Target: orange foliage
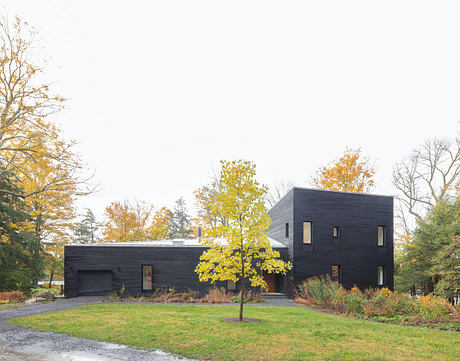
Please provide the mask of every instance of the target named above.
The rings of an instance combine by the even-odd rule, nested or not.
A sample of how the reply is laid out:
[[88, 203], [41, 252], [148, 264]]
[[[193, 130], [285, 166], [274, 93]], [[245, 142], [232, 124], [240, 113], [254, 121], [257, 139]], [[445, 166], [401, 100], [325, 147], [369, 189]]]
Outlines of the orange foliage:
[[352, 149], [347, 147], [342, 157], [334, 161], [331, 165], [322, 167], [317, 171], [316, 175], [312, 179], [314, 185], [320, 189], [336, 191], [340, 191], [360, 193], [366, 193], [371, 191], [374, 186], [374, 182], [373, 178], [375, 171], [368, 158], [361, 158], [361, 149]]

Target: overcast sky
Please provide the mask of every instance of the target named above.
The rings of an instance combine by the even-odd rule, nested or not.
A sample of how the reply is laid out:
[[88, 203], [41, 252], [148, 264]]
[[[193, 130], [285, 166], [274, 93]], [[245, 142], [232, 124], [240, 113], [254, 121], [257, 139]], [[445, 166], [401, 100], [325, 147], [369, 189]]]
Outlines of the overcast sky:
[[56, 90], [70, 99], [67, 110], [56, 117], [68, 137], [78, 141], [78, 151], [96, 173], [96, 179], [102, 186], [101, 191], [83, 200], [80, 205], [92, 208], [99, 218], [110, 201], [136, 198], [160, 206], [171, 206], [182, 195], [193, 211], [193, 190], [208, 182], [213, 169], [218, 169], [220, 160], [247, 159], [257, 163], [258, 179], [269, 186], [280, 180], [291, 180], [298, 186], [308, 186], [314, 171], [343, 153], [345, 146], [359, 147], [377, 163], [375, 194], [393, 194], [391, 175], [393, 164], [429, 137], [454, 137], [460, 128], [460, 1], [454, 1], [217, 1], [126, 1], [0, 0], [9, 17], [17, 15], [30, 23], [40, 32], [43, 54], [50, 57], [46, 75], [48, 80], [58, 82]]

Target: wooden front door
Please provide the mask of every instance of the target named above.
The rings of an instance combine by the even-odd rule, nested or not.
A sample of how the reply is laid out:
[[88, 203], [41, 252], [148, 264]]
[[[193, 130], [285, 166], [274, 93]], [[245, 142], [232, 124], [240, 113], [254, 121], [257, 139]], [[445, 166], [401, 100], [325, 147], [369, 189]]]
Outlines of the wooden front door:
[[276, 290], [275, 274], [264, 271], [263, 273], [263, 277], [268, 286], [268, 290], [263, 290], [263, 292], [272, 293], [274, 293]]

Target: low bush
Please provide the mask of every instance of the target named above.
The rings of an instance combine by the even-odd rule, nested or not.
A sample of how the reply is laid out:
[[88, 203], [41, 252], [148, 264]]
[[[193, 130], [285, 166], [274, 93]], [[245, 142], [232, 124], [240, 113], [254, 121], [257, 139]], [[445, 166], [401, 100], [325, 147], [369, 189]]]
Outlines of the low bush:
[[17, 303], [23, 301], [25, 298], [24, 293], [20, 291], [7, 291], [3, 292], [0, 292], [0, 303]]
[[[243, 302], [246, 303], [262, 303], [263, 301], [261, 297], [259, 292], [255, 292], [255, 291], [250, 290], [245, 293], [245, 296]], [[231, 297], [231, 301], [235, 303], [240, 303], [241, 299], [241, 290], [238, 294]]]
[[200, 299], [200, 302], [207, 303], [231, 303], [232, 301], [231, 297], [232, 297], [224, 288], [220, 288], [214, 287], [216, 288], [211, 288], [208, 292], [204, 297]]
[[[444, 324], [443, 328], [456, 329], [460, 320], [460, 312], [445, 299], [431, 294], [426, 296], [413, 297], [405, 293], [393, 292], [386, 288], [361, 290], [355, 286], [349, 292], [336, 282], [332, 281], [328, 275], [310, 278], [300, 284], [297, 291], [296, 301], [305, 304], [318, 306], [324, 309], [375, 319], [380, 321], [385, 319], [389, 322], [407, 324]], [[446, 327], [446, 323], [452, 325]]]

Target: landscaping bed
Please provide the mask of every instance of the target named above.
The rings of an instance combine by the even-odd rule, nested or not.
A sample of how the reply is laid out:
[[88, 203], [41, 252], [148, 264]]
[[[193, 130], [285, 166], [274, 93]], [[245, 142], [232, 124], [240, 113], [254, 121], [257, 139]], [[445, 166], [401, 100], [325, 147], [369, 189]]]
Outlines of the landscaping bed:
[[460, 312], [445, 299], [432, 295], [413, 297], [405, 293], [391, 292], [388, 288], [374, 289], [368, 289], [363, 292], [356, 287], [348, 291], [336, 282], [331, 281], [330, 277], [328, 275], [319, 277], [313, 277], [303, 282], [299, 287], [295, 301], [307, 305], [312, 306], [324, 311], [338, 313], [385, 323], [390, 323], [415, 326], [420, 326], [445, 330], [460, 331]]
[[460, 340], [457, 333], [416, 327], [404, 327], [318, 312], [303, 307], [247, 307], [244, 317], [260, 319], [261, 323], [232, 323], [224, 320], [238, 315], [238, 306], [208, 306], [135, 304], [104, 304], [85, 306], [63, 311], [10, 320], [16, 324], [42, 331], [48, 331], [128, 345], [148, 350], [159, 349], [187, 357], [203, 360], [391, 360], [457, 360]]

